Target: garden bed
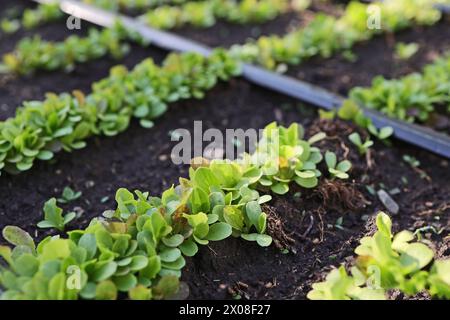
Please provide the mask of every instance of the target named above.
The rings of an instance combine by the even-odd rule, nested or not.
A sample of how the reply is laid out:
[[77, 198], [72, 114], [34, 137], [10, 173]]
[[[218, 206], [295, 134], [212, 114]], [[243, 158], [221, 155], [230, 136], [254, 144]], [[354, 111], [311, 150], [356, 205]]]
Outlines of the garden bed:
[[[98, 216], [105, 210], [114, 207], [113, 193], [120, 187], [147, 190], [156, 195], [177, 181], [178, 176], [187, 176], [187, 167], [172, 165], [169, 154], [175, 142], [170, 142], [170, 131], [179, 128], [190, 128], [195, 120], [202, 120], [205, 126], [217, 128], [261, 128], [275, 120], [282, 124], [297, 122], [304, 124], [309, 134], [324, 130], [331, 138], [319, 146], [332, 150], [341, 156], [349, 147], [349, 158], [354, 166], [351, 176], [355, 183], [337, 184], [349, 193], [349, 199], [340, 199], [343, 193], [334, 189], [332, 182], [317, 189], [328, 193], [327, 199], [317, 191], [304, 193], [299, 197], [293, 192], [287, 197], [276, 197], [265, 210], [280, 223], [272, 236], [276, 239], [284, 232], [293, 242], [280, 239], [282, 245], [287, 245], [291, 252], [285, 254], [277, 246], [264, 249], [240, 239], [231, 239], [202, 248], [195, 258], [189, 259], [183, 278], [191, 289], [190, 299], [230, 298], [238, 294], [245, 298], [278, 299], [304, 298], [312, 283], [320, 279], [330, 267], [347, 261], [360, 238], [373, 230], [373, 214], [386, 208], [363, 186], [371, 185], [377, 189], [381, 186], [387, 190], [399, 189], [400, 193], [393, 196], [401, 208], [399, 214], [394, 217], [396, 230], [432, 226], [441, 233], [437, 235], [430, 231], [425, 233], [425, 238], [429, 238], [441, 258], [449, 255], [448, 238], [444, 239], [448, 225], [448, 208], [438, 215], [438, 209], [448, 205], [449, 162], [398, 142], [393, 149], [380, 144], [372, 153], [373, 168], [369, 170], [365, 159], [361, 158], [346, 137], [354, 128], [343, 122], [333, 123], [315, 121], [315, 109], [249, 84], [241, 79], [227, 84], [221, 84], [200, 101], [188, 101], [171, 106], [171, 111], [161, 118], [153, 129], [142, 129], [135, 124], [125, 133], [115, 138], [92, 138], [87, 148], [72, 154], [59, 155], [54, 163], [39, 163], [32, 171], [16, 176], [1, 177], [0, 186], [3, 201], [0, 205], [1, 228], [7, 225], [19, 225], [40, 238], [47, 234], [35, 226], [42, 216], [41, 204], [51, 197], [59, 195], [66, 185], [83, 192], [83, 197], [64, 208], [83, 213], [75, 223], [77, 228], [85, 226], [91, 218]], [[422, 163], [421, 167], [431, 179], [431, 183], [401, 160], [404, 154], [415, 155]], [[344, 230], [334, 226], [341, 217]]]

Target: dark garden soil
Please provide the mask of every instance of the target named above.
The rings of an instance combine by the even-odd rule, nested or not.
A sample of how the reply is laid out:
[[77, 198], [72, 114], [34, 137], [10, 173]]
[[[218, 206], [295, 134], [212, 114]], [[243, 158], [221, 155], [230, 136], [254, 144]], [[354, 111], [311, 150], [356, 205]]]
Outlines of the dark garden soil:
[[[373, 216], [379, 210], [386, 210], [371, 189], [390, 191], [393, 199], [400, 205], [400, 212], [393, 217], [395, 231], [403, 229], [415, 230], [423, 227], [422, 236], [434, 249], [438, 257], [450, 257], [450, 216], [450, 175], [449, 162], [426, 152], [395, 141], [392, 148], [378, 143], [368, 158], [361, 157], [346, 138], [355, 128], [339, 120], [333, 123], [317, 121], [315, 109], [278, 94], [256, 87], [241, 79], [236, 79], [226, 83], [221, 83], [201, 100], [190, 100], [171, 105], [169, 112], [156, 121], [155, 127], [149, 130], [141, 128], [135, 123], [124, 133], [112, 138], [98, 137], [90, 139], [85, 149], [71, 153], [60, 153], [53, 162], [38, 162], [30, 171], [17, 176], [3, 175], [0, 179], [0, 229], [7, 225], [19, 225], [40, 239], [48, 233], [34, 227], [42, 217], [42, 205], [51, 197], [58, 197], [66, 185], [83, 192], [82, 198], [62, 207], [79, 212], [79, 217], [71, 224], [71, 228], [80, 228], [107, 209], [114, 208], [114, 192], [121, 187], [144, 190], [156, 195], [177, 182], [179, 176], [187, 176], [187, 167], [173, 165], [169, 154], [176, 142], [171, 142], [170, 133], [177, 128], [186, 128], [192, 131], [194, 120], [202, 120], [204, 129], [211, 128], [261, 128], [274, 120], [286, 125], [296, 121], [304, 124], [308, 137], [320, 131], [327, 132], [328, 138], [317, 145], [322, 149], [335, 151], [340, 158], [348, 158], [354, 164], [349, 182], [323, 181], [315, 191], [294, 190], [284, 197], [275, 197], [265, 209], [269, 216], [269, 231], [275, 240], [275, 245], [264, 249], [240, 239], [230, 239], [201, 248], [197, 256], [189, 259], [182, 278], [190, 287], [190, 299], [227, 299], [240, 296], [245, 299], [304, 299], [313, 282], [321, 280], [331, 267], [350, 262], [353, 250], [361, 237], [374, 232]], [[41, 99], [47, 90], [59, 92], [80, 89], [88, 92], [92, 82], [105, 76], [113, 61], [103, 59], [80, 67], [72, 74], [55, 73], [39, 74], [27, 79], [6, 79], [0, 76], [0, 104], [9, 106], [1, 114], [1, 118], [12, 115], [15, 106], [28, 99]], [[130, 67], [145, 57], [152, 56], [159, 62], [166, 54], [158, 49], [135, 49], [124, 61]], [[421, 163], [420, 168], [412, 168], [401, 159], [404, 154], [415, 156]], [[350, 67], [342, 75], [359, 73], [368, 66]], [[423, 64], [424, 60], [418, 60], [410, 65], [415, 70]], [[439, 29], [436, 36], [445, 34], [445, 30]], [[431, 41], [432, 33], [424, 39]], [[425, 59], [426, 54], [417, 54]], [[0, 48], [4, 48], [3, 39]]]

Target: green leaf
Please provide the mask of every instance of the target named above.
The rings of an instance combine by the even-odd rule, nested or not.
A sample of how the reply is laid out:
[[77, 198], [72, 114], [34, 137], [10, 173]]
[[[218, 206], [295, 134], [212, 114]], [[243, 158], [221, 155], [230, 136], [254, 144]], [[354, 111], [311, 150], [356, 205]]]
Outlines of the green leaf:
[[69, 245], [70, 241], [66, 239], [53, 239], [49, 238], [49, 240], [43, 244], [44, 245], [39, 244], [40, 248], [39, 250], [41, 253], [39, 257], [41, 263], [46, 263], [47, 261], [60, 259], [64, 259], [70, 256], [71, 253]]
[[184, 237], [183, 236], [179, 234], [175, 234], [174, 236], [162, 238], [162, 241], [166, 246], [171, 247], [177, 247], [183, 243], [184, 239]]
[[412, 271], [416, 271], [420, 270], [429, 264], [432, 260], [434, 255], [433, 251], [424, 244], [420, 243], [411, 243], [401, 255], [400, 260], [401, 264], [406, 267], [412, 268]]
[[332, 152], [328, 151], [327, 151], [325, 155], [325, 160], [328, 167], [334, 169], [336, 167], [337, 161], [336, 154]]
[[[207, 193], [209, 193], [211, 187], [216, 187], [220, 185], [219, 181], [216, 177], [212, 172], [210, 168], [202, 167], [200, 167], [195, 171], [193, 179], [194, 185], [195, 186], [200, 188]], [[208, 211], [203, 211], [206, 212]]]
[[342, 172], [344, 173], [350, 170], [352, 166], [352, 165], [349, 160], [344, 160], [339, 163], [336, 168], [337, 170]]
[[381, 127], [379, 134], [378, 133], [378, 138], [381, 140], [387, 139], [389, 137], [394, 133], [394, 129], [391, 127], [383, 127], [382, 129]]
[[20, 162], [16, 164], [17, 169], [20, 171], [26, 171], [30, 169], [33, 165], [33, 163], [31, 162]]
[[149, 120], [143, 119], [142, 118], [139, 122], [142, 127], [148, 129], [153, 128], [154, 126], [154, 122]]
[[359, 112], [360, 110], [359, 106], [357, 104], [350, 100], [346, 100], [338, 111], [338, 115], [341, 119], [348, 120], [353, 120]]
[[379, 212], [376, 218], [376, 223], [378, 230], [384, 234], [384, 235], [390, 239], [392, 235], [391, 229], [392, 227], [392, 222], [390, 218], [387, 214], [383, 212]]
[[167, 299], [174, 295], [178, 292], [179, 288], [179, 282], [178, 277], [174, 276], [164, 276], [153, 289], [153, 293], [155, 298], [158, 299]]
[[71, 212], [67, 214], [64, 217], [64, 225], [66, 225], [72, 221], [72, 220], [76, 218], [76, 214], [75, 212]]
[[181, 251], [177, 248], [170, 248], [165, 250], [160, 253], [160, 257], [161, 261], [166, 262], [172, 262], [178, 259], [181, 255]]
[[65, 299], [66, 277], [64, 273], [58, 273], [51, 279], [48, 285], [48, 290], [49, 298], [53, 300], [63, 300]]
[[362, 145], [362, 141], [360, 136], [359, 133], [355, 132], [351, 134], [348, 137], [351, 142], [358, 146], [361, 146]]
[[163, 262], [162, 264], [162, 268], [172, 270], [181, 270], [185, 265], [186, 264], [185, 260], [181, 255], [178, 259], [172, 262]]
[[392, 243], [392, 247], [395, 251], [400, 252], [404, 252], [407, 248], [409, 245], [408, 241], [409, 242], [413, 240], [414, 239], [414, 235], [411, 231], [403, 230], [395, 235], [394, 239]]
[[241, 234], [241, 236], [244, 240], [253, 242], [257, 240], [259, 234], [255, 233], [251, 233], [253, 234]]
[[312, 178], [302, 178], [297, 176], [297, 177], [294, 178], [294, 181], [300, 186], [306, 188], [313, 188], [317, 186], [318, 184], [318, 180], [315, 176]]
[[150, 289], [142, 285], [138, 285], [130, 290], [129, 293], [129, 298], [132, 300], [149, 300], [152, 298], [152, 294]]
[[251, 201], [246, 204], [246, 212], [247, 216], [249, 219], [251, 224], [255, 226], [259, 225], [258, 224], [259, 218], [262, 212], [260, 205], [255, 201]]
[[262, 247], [266, 247], [270, 246], [272, 242], [272, 238], [270, 236], [263, 234], [258, 234], [257, 239], [256, 237], [256, 242]]
[[271, 187], [271, 191], [279, 195], [283, 195], [287, 193], [289, 191], [289, 187], [288, 184], [280, 182], [272, 186]]
[[208, 194], [202, 189], [198, 188], [194, 188], [191, 194], [190, 199], [191, 209], [193, 214], [196, 214], [202, 212], [209, 212], [210, 210], [210, 206]]
[[84, 299], [94, 299], [96, 296], [96, 287], [95, 283], [89, 282], [84, 286], [80, 292], [80, 296]]
[[87, 251], [87, 259], [91, 259], [95, 256], [97, 249], [97, 244], [96, 239], [94, 234], [91, 234], [87, 233], [83, 235], [82, 235], [78, 242], [78, 246], [82, 247], [83, 248]]
[[17, 273], [22, 276], [29, 277], [33, 277], [38, 270], [39, 266], [39, 262], [37, 258], [30, 254], [23, 254], [17, 258], [14, 262], [14, 268]]
[[210, 226], [210, 229], [206, 239], [212, 241], [220, 241], [231, 236], [232, 232], [232, 228], [229, 224], [221, 222], [222, 223], [216, 223]]
[[196, 243], [193, 241], [189, 239], [190, 240], [187, 240], [180, 245], [179, 248], [183, 254], [184, 255], [190, 257], [194, 256], [198, 251], [198, 247]]
[[329, 168], [329, 172], [333, 175], [332, 176], [336, 177], [340, 179], [348, 179], [349, 177], [350, 176], [346, 173], [339, 171], [335, 169]]
[[224, 210], [223, 211], [223, 217], [228, 224], [235, 229], [239, 231], [243, 229], [244, 225], [244, 217], [242, 212], [239, 208], [232, 206], [225, 206]]
[[132, 274], [128, 274], [126, 275], [113, 277], [113, 281], [119, 291], [126, 292], [133, 288], [137, 285], [137, 278]]
[[129, 265], [130, 270], [133, 271], [138, 271], [145, 268], [148, 264], [148, 258], [144, 256], [134, 256], [131, 261]]
[[56, 205], [56, 198], [52, 198], [46, 202], [44, 206], [44, 214], [45, 220], [51, 222], [54, 226], [56, 228], [62, 231], [64, 228], [64, 219], [62, 215], [63, 210]]
[[14, 226], [7, 226], [3, 229], [2, 234], [5, 240], [12, 244], [16, 246], [25, 246], [31, 248], [33, 252], [35, 249], [35, 244], [33, 238], [25, 231], [18, 227]]
[[93, 272], [90, 277], [90, 280], [98, 282], [101, 281], [105, 280], [109, 278], [116, 272], [117, 268], [117, 264], [115, 262], [109, 261], [111, 262], [105, 261], [100, 261], [95, 264], [95, 267]]
[[308, 143], [312, 145], [313, 144], [318, 142], [326, 138], [327, 137], [326, 133], [322, 132], [320, 132], [314, 135], [310, 138], [308, 139]]
[[114, 283], [110, 280], [106, 280], [108, 281], [103, 281], [98, 284], [95, 291], [95, 298], [98, 300], [116, 300], [117, 298], [117, 288]]
[[140, 271], [140, 274], [145, 277], [149, 279], [154, 279], [160, 271], [161, 269], [161, 260], [159, 256], [153, 256], [148, 259], [148, 263], [146, 267]]
[[10, 266], [13, 262], [11, 256], [11, 249], [9, 247], [0, 245], [0, 257], [4, 257], [3, 258]]
[[57, 228], [58, 226], [53, 223], [53, 222], [45, 220], [44, 220], [37, 223], [37, 227], [42, 228]]
[[261, 196], [258, 200], [258, 202], [260, 205], [271, 201], [272, 199], [273, 198], [269, 195], [265, 195]]

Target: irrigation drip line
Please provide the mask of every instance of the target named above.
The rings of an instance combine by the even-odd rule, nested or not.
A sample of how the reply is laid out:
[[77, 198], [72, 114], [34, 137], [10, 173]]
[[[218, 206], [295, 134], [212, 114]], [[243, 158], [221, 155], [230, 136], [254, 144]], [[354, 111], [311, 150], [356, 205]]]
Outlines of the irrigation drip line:
[[[68, 14], [102, 27], [112, 27], [117, 20], [122, 22], [126, 28], [139, 33], [145, 39], [151, 41], [152, 45], [171, 51], [184, 52], [195, 52], [207, 56], [211, 54], [212, 49], [195, 41], [164, 31], [152, 28], [134, 18], [109, 12], [102, 9], [73, 0], [31, 0], [40, 3], [59, 3], [62, 11]], [[278, 74], [250, 64], [244, 64], [243, 71], [243, 77], [249, 81], [258, 85], [328, 110], [336, 109], [341, 106], [345, 98], [326, 90], [308, 83], [283, 75]], [[389, 126], [394, 129], [394, 137], [414, 145], [450, 159], [450, 137], [429, 128], [389, 118], [376, 111], [363, 108], [364, 112], [373, 122], [377, 128]]]

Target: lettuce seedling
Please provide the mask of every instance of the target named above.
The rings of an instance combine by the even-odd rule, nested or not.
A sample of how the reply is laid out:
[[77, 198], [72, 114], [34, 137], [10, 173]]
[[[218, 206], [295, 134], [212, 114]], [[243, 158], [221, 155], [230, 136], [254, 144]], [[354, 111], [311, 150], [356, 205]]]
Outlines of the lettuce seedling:
[[445, 260], [439, 260], [435, 262], [431, 270], [430, 275], [428, 281], [430, 286], [429, 291], [431, 295], [441, 299], [450, 299], [450, 259]]
[[404, 155], [403, 158], [403, 160], [407, 163], [413, 168], [418, 168], [420, 165], [420, 161], [415, 158], [415, 157], [408, 155]]
[[328, 151], [327, 151], [325, 155], [325, 160], [332, 178], [346, 179], [350, 178], [347, 172], [351, 169], [352, 166], [349, 160], [344, 160], [338, 163], [337, 160], [336, 154], [332, 152]]
[[57, 202], [55, 198], [52, 198], [45, 203], [44, 208], [44, 220], [38, 223], [37, 226], [40, 228], [54, 228], [60, 231], [64, 231], [65, 226], [73, 220], [76, 216], [75, 212], [71, 212], [63, 216], [63, 210], [57, 206], [56, 202]]
[[365, 237], [360, 240], [360, 244], [355, 251], [358, 256], [356, 260], [356, 265], [351, 268], [351, 277], [347, 274], [343, 266], [338, 270], [333, 270], [327, 277], [325, 282], [314, 284], [313, 289], [308, 295], [308, 299], [384, 299], [385, 292], [392, 289], [397, 289], [408, 295], [414, 295], [426, 289], [433, 296], [450, 298], [450, 281], [448, 277], [450, 264], [450, 260], [435, 261], [429, 273], [426, 268], [432, 263], [434, 252], [424, 244], [419, 242], [413, 242], [414, 234], [409, 231], [402, 231], [393, 236], [391, 231], [392, 221], [385, 213], [381, 212], [377, 215], [376, 222], [378, 230], [372, 237]]
[[366, 154], [371, 146], [373, 146], [374, 142], [368, 138], [366, 139], [364, 143], [363, 143], [360, 135], [356, 131], [348, 136], [349, 140], [356, 146], [357, 146], [359, 153], [362, 155]]
[[20, 21], [19, 21], [15, 19], [7, 19], [5, 18], [0, 20], [0, 29], [3, 33], [7, 34], [11, 34], [14, 33], [20, 29]]
[[379, 130], [372, 124], [369, 124], [367, 128], [369, 132], [380, 140], [385, 140], [393, 135], [394, 131], [393, 127], [386, 126], [388, 127], [384, 127]]
[[303, 127], [295, 123], [288, 128], [282, 127], [278, 127], [275, 123], [270, 123], [264, 130], [263, 136], [259, 143], [256, 151], [251, 157], [252, 161], [260, 164], [263, 174], [259, 182], [261, 186], [270, 188], [272, 192], [282, 195], [289, 191], [289, 184], [294, 181], [303, 188], [314, 188], [318, 183], [318, 179], [322, 174], [317, 168], [317, 164], [321, 162], [323, 157], [319, 149], [311, 146], [311, 144], [316, 142], [323, 138], [323, 134], [319, 134], [308, 141], [302, 140], [304, 133]]
[[75, 192], [72, 188], [68, 187], [65, 187], [62, 194], [62, 198], [58, 198], [57, 202], [65, 204], [76, 200], [80, 198], [82, 196], [82, 192], [81, 191]]
[[395, 49], [395, 57], [400, 60], [408, 60], [414, 56], [418, 51], [420, 47], [417, 43], [412, 43], [406, 44], [401, 42], [396, 44]]
[[364, 281], [357, 281], [357, 277], [359, 274], [356, 268], [352, 268], [353, 276], [348, 275], [343, 265], [340, 268], [332, 270], [327, 276], [324, 282], [316, 283], [312, 285], [312, 290], [307, 294], [307, 298], [311, 300], [385, 300], [385, 293], [383, 289], [375, 289], [364, 287]]

